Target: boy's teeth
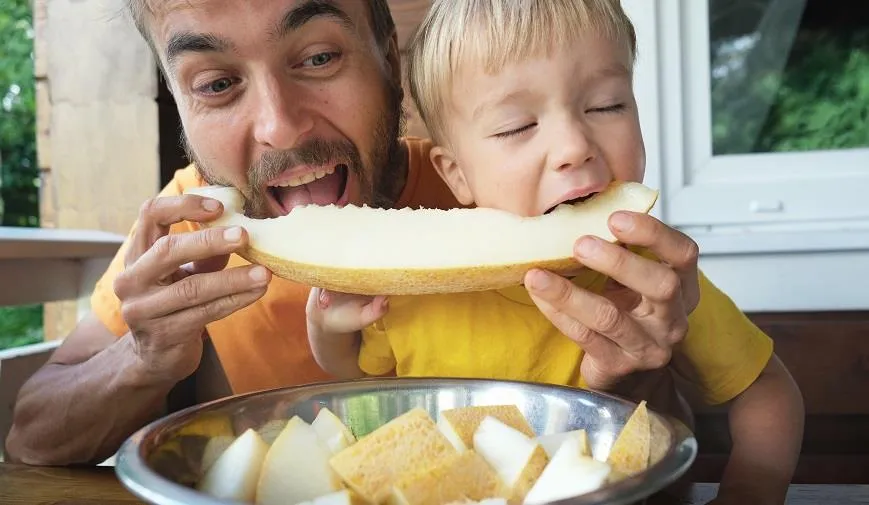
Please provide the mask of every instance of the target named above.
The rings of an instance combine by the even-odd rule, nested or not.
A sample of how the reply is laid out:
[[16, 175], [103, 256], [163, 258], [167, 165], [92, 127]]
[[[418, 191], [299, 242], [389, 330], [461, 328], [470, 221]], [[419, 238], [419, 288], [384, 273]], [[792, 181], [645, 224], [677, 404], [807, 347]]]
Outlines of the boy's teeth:
[[319, 169], [314, 172], [310, 172], [301, 176], [290, 179], [277, 184], [276, 187], [294, 187], [306, 184], [334, 173], [335, 169], [334, 167], [329, 167], [325, 169]]

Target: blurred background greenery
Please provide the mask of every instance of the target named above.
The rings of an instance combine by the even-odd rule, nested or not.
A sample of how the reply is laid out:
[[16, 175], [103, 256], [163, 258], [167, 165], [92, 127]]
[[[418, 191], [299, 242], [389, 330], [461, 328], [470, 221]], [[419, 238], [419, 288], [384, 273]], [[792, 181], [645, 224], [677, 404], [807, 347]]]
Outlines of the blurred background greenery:
[[[38, 194], [39, 175], [36, 160], [35, 85], [33, 63], [33, 26], [31, 6], [29, 0], [0, 0], [0, 226], [39, 226], [39, 211]], [[42, 341], [43, 316], [42, 305], [20, 307], [0, 307], [0, 349]]]

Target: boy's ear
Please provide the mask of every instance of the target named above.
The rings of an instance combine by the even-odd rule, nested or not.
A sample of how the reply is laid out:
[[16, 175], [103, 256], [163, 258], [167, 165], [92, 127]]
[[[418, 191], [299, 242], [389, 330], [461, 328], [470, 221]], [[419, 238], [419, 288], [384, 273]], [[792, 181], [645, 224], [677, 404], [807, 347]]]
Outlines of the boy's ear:
[[431, 161], [439, 175], [449, 187], [456, 198], [462, 205], [470, 205], [474, 203], [474, 199], [469, 185], [461, 167], [457, 163], [454, 156], [450, 150], [441, 146], [434, 146], [430, 152], [430, 157]]

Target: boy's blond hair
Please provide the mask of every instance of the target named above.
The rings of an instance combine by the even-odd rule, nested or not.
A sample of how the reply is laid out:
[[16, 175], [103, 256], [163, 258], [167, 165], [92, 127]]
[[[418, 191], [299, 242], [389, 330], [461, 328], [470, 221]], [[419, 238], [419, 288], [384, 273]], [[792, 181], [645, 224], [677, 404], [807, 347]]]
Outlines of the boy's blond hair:
[[407, 49], [407, 72], [410, 93], [434, 142], [443, 144], [444, 134], [443, 113], [451, 87], [453, 75], [461, 65], [469, 63], [480, 65], [486, 72], [495, 73], [506, 64], [546, 52], [554, 46], [561, 46], [575, 42], [585, 34], [592, 33], [615, 41], [628, 49], [632, 65], [636, 52], [636, 40], [633, 25], [621, 7], [619, 0], [434, 0], [429, 11], [409, 41]]

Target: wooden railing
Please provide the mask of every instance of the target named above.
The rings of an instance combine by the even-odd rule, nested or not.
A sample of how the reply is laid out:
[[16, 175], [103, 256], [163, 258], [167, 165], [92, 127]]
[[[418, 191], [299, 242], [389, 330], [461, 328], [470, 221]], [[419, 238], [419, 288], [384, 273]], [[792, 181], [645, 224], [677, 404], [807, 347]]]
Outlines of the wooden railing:
[[[71, 300], [77, 300], [79, 318], [89, 309], [89, 297], [96, 282], [124, 240], [123, 236], [98, 231], [0, 227], [0, 306], [12, 306]], [[17, 394], [22, 385], [48, 358], [61, 341], [57, 340], [0, 351], [0, 456], [4, 446], [5, 437], [11, 425], [11, 416]]]

